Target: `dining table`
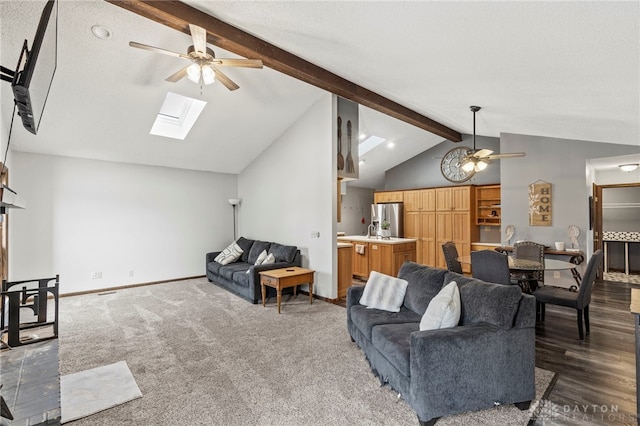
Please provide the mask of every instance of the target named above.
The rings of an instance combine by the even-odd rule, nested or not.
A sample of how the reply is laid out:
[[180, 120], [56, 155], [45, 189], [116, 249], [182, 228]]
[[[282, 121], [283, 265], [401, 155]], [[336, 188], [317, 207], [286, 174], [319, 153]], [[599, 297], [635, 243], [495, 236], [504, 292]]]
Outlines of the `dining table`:
[[[576, 290], [580, 286], [579, 273], [572, 271], [577, 266], [573, 263], [556, 259], [552, 259], [544, 258], [544, 265], [535, 260], [516, 258], [512, 256], [507, 256], [509, 268], [510, 272], [515, 272], [513, 273], [521, 272], [525, 273], [531, 271], [542, 269], [550, 271], [571, 270], [576, 281], [578, 285], [574, 288], [572, 285], [572, 290]], [[471, 255], [467, 256], [458, 256], [458, 262], [471, 265]]]

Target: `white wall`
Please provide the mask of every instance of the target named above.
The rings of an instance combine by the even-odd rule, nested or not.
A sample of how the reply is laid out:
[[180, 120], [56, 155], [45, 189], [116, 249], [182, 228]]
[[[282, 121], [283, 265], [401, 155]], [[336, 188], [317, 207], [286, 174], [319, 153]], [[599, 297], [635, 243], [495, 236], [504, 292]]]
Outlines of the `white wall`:
[[[334, 280], [336, 251], [335, 241], [336, 175], [334, 134], [332, 124], [336, 115], [336, 99], [329, 94], [323, 94], [289, 129], [277, 139], [252, 163], [238, 176], [238, 194], [242, 201], [239, 210], [239, 234], [248, 238], [299, 246], [303, 256], [303, 266], [316, 270], [314, 293], [322, 297], [335, 298], [337, 292]], [[311, 232], [320, 232], [320, 238], [311, 238]]]
[[[236, 196], [237, 179], [235, 175], [212, 173], [14, 152], [11, 174], [12, 185], [27, 202], [27, 209], [10, 211], [9, 276], [11, 280], [38, 278], [60, 274], [61, 294], [191, 276], [204, 275], [205, 252], [223, 248], [233, 237], [232, 209], [227, 200]], [[91, 279], [92, 272], [102, 272], [102, 279]], [[135, 276], [128, 277], [132, 269]]]
[[[373, 189], [355, 187], [347, 185], [347, 190], [346, 194], [342, 195], [342, 203], [341, 222], [337, 224], [337, 231], [343, 231], [347, 235], [366, 235], [368, 226], [371, 222], [371, 205], [374, 200]], [[364, 223], [361, 222], [364, 217]]]

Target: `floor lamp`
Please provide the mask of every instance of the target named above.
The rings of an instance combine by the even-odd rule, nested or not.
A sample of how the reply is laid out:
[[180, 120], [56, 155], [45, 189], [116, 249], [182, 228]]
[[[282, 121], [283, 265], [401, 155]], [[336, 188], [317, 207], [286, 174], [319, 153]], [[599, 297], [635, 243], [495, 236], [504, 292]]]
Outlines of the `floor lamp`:
[[231, 204], [233, 208], [233, 215], [234, 231], [233, 236], [234, 234], [234, 241], [235, 241], [237, 237], [236, 232], [236, 206], [240, 204], [241, 200], [242, 199], [233, 198], [228, 200], [229, 204]]

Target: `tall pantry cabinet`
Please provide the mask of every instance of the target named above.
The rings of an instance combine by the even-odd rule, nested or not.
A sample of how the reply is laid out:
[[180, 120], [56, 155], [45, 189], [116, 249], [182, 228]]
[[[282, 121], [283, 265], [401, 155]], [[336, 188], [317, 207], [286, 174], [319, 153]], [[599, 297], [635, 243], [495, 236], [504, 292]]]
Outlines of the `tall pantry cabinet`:
[[[470, 257], [471, 247], [471, 241], [478, 241], [478, 228], [475, 224], [475, 192], [471, 186], [462, 186], [458, 187], [435, 188], [435, 239], [437, 258], [436, 266], [446, 269], [446, 263], [441, 246], [448, 241], [454, 242], [460, 256]], [[463, 263], [463, 272], [470, 272], [470, 263]]]
[[415, 190], [405, 191], [404, 196], [405, 220], [405, 238], [417, 238], [417, 262], [423, 264], [432, 266], [436, 266], [436, 253], [435, 249], [436, 235], [436, 208], [435, 189], [424, 189], [420, 190]]

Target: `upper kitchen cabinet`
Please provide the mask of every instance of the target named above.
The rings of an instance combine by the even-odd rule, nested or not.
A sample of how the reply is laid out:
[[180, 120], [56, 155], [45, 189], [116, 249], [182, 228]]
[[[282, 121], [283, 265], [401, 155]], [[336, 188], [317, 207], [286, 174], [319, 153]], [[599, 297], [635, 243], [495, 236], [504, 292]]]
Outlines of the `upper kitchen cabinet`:
[[337, 144], [337, 166], [338, 178], [345, 180], [356, 180], [359, 176], [359, 121], [358, 104], [348, 100], [338, 97], [337, 100], [337, 116], [336, 120]]
[[475, 193], [472, 194], [472, 190], [471, 186], [463, 186], [459, 187], [449, 187], [437, 188], [435, 189], [436, 203], [436, 210], [441, 211], [451, 210], [458, 211], [467, 211], [471, 209], [472, 203], [472, 195], [475, 200]]
[[436, 211], [435, 193], [436, 189], [423, 189], [421, 190], [410, 190], [404, 192], [404, 197], [405, 211], [409, 212], [413, 211], [417, 212], [424, 211]]
[[404, 199], [403, 191], [387, 191], [385, 192], [378, 192], [374, 193], [374, 203], [378, 204], [383, 203], [403, 203]]

